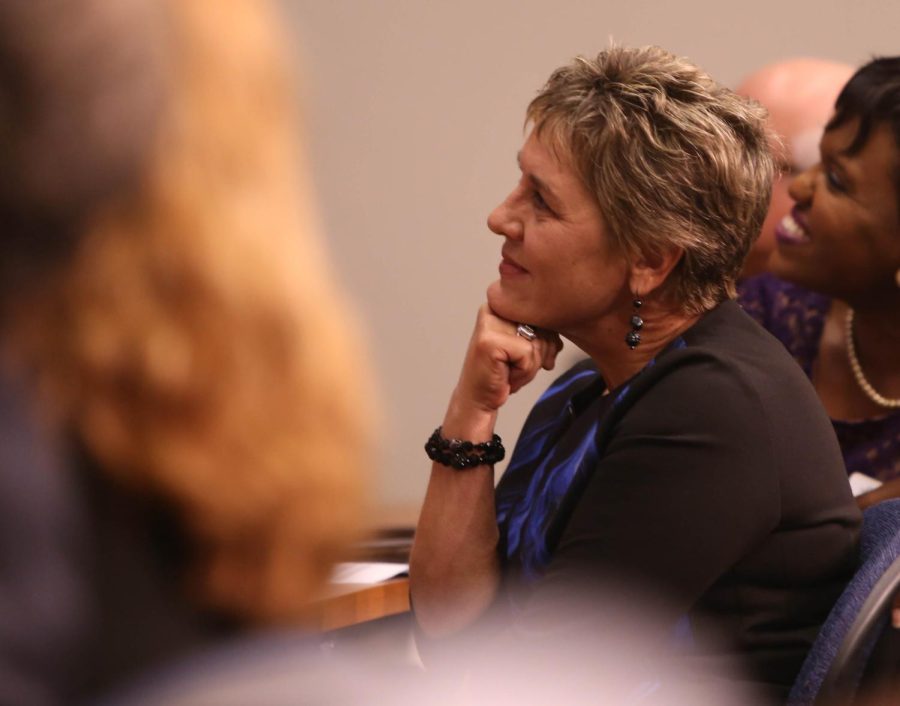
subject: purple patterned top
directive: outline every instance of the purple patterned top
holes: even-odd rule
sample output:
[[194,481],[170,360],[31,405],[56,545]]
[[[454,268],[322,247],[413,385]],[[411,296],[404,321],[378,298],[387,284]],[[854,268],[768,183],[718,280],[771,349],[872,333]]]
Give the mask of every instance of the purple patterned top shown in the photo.
[[[746,311],[784,344],[810,378],[824,326],[825,317],[831,305],[831,299],[776,278],[768,273],[745,281],[739,285],[738,301]],[[832,420],[843,454],[848,473],[860,472],[883,481],[900,477],[900,410],[895,410],[883,416],[856,421]]]

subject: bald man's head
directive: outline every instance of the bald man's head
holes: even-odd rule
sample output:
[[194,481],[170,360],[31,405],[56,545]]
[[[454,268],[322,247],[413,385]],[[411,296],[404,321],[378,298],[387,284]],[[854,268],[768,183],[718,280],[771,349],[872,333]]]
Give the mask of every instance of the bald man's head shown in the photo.
[[770,208],[760,236],[747,259],[743,273],[745,277],[764,272],[769,255],[774,247],[774,230],[776,225],[791,208],[792,202],[787,193],[787,187],[792,177],[818,162],[818,144],[839,92],[854,72],[853,67],[841,63],[817,59],[804,58],[788,60],[768,65],[748,76],[737,88],[737,92],[760,102],[769,111],[771,128],[781,139],[782,145],[773,145],[784,173],[775,183]]

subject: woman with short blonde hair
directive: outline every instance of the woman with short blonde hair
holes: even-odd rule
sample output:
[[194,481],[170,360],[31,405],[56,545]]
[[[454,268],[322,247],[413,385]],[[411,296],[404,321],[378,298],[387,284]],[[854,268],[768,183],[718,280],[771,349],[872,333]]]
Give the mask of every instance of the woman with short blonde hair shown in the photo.
[[[602,631],[610,586],[653,597],[646,609],[659,608],[662,630],[685,658],[719,666],[736,657],[750,680],[775,699],[785,696],[823,619],[854,568],[859,515],[850,496],[835,440],[814,391],[788,355],[732,302],[735,278],[765,215],[773,172],[762,109],[720,86],[695,66],[660,49],[614,47],[593,58],[580,58],[557,70],[528,108],[530,131],[518,156],[522,178],[488,218],[488,227],[502,238],[500,278],[489,286],[444,420],[425,445],[433,467],[410,562],[411,594],[426,656],[434,643],[482,625],[509,629],[516,649],[546,633],[565,642],[564,617]],[[590,356],[554,382],[534,407],[496,490],[492,467],[505,453],[493,426],[507,398],[554,363],[563,336]]]
[[570,160],[575,171],[596,200],[616,248],[632,256],[677,247],[685,252],[663,287],[677,304],[696,314],[734,296],[737,273],[765,216],[774,173],[773,160],[769,152],[762,109],[721,86],[689,64],[654,46],[632,52],[610,51],[592,59],[581,57],[554,72],[539,95],[529,105],[525,115],[537,135]]

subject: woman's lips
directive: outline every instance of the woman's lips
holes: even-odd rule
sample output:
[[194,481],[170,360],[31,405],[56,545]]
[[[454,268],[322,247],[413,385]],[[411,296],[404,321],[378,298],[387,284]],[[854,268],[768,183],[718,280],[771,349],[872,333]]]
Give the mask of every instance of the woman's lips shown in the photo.
[[808,243],[810,240],[805,218],[796,207],[778,223],[775,229],[775,237],[778,242],[790,245],[794,245]]
[[504,256],[499,265],[498,269],[501,276],[513,276],[527,274],[527,270],[523,268],[514,261]]

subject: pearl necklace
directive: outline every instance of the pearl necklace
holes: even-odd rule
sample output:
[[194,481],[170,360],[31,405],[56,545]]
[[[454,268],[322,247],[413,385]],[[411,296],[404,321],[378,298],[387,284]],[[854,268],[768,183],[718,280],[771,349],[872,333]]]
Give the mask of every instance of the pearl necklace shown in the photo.
[[900,408],[900,398],[890,399],[879,394],[868,381],[863,372],[856,353],[853,332],[854,311],[848,307],[845,323],[845,329],[848,360],[855,379],[857,383],[867,398],[879,406],[887,408]]

